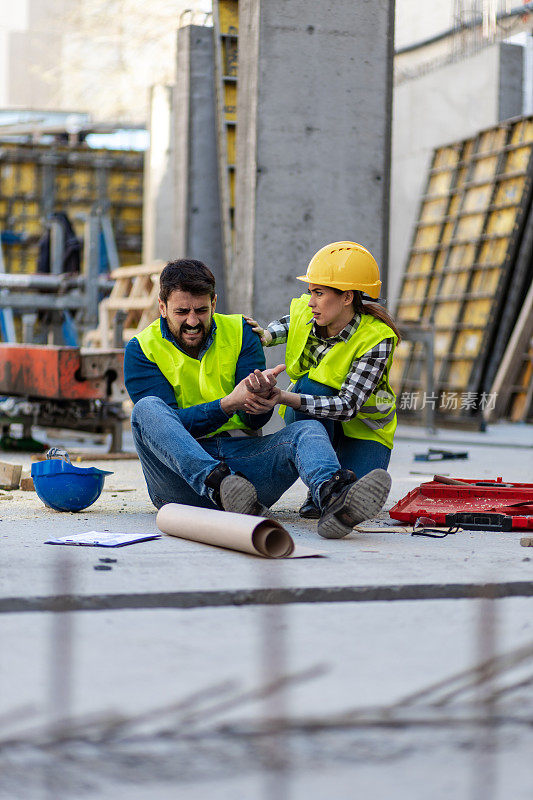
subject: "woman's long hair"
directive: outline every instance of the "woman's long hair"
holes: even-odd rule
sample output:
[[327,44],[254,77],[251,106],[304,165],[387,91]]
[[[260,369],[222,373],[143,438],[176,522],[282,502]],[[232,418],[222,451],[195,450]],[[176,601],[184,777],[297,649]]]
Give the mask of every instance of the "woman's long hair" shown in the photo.
[[[386,324],[392,329],[398,338],[398,344],[401,340],[401,335],[397,324],[382,305],[376,302],[363,302],[361,291],[354,290],[354,294],[353,305],[355,313],[359,313],[370,314]],[[332,287],[337,294],[342,294],[344,290],[342,290]]]

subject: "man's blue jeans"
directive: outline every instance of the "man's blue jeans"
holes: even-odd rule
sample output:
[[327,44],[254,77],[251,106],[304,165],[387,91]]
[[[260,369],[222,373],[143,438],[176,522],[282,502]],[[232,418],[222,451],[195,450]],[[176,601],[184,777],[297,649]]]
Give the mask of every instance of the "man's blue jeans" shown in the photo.
[[[325,418],[320,421],[326,430],[334,448],[342,468],[352,470],[358,478],[375,469],[387,469],[390,460],[391,450],[381,443],[370,440],[355,439],[345,436],[341,423]],[[294,392],[319,396],[332,396],[339,394],[337,390],[331,387],[312,380],[305,376],[295,383]],[[287,408],[284,419],[287,426],[299,421],[308,420],[309,422],[318,420],[298,410]]]
[[221,435],[198,441],[186,430],[175,411],[158,397],[145,397],[136,403],[132,412],[131,423],[134,440],[152,502],[158,509],[166,503],[173,502],[209,508],[216,508],[205,485],[206,476],[223,460],[233,472],[240,472],[255,485],[260,502],[269,508],[300,477],[309,488],[318,506],[318,488],[341,467],[323,424],[311,421],[296,423],[273,434],[262,437],[233,437]]

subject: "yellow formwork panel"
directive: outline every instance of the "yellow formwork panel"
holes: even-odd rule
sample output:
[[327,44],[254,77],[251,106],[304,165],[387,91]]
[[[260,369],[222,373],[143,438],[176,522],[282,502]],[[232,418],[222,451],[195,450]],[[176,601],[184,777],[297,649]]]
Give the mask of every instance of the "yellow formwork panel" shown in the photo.
[[495,175],[498,164],[498,156],[494,155],[478,160],[474,167],[471,180],[475,182],[491,181]]
[[442,231],[441,243],[445,244],[449,244],[454,237],[455,225],[456,225],[455,221],[451,221],[446,223]]
[[464,272],[455,272],[447,273],[444,277],[440,292],[441,295],[445,297],[462,294],[466,290],[470,273],[466,271]]
[[429,274],[431,271],[433,263],[433,256],[428,253],[414,253],[410,259],[408,265],[406,272],[407,276],[411,273],[420,273]]
[[229,269],[231,265],[231,255],[234,244],[234,226],[235,184],[233,171],[236,161],[237,86],[238,70],[238,47],[239,5],[238,0],[217,0],[213,3],[217,73],[217,124],[218,150],[227,163],[219,163],[220,187],[221,196],[220,201],[221,208],[225,266]]
[[462,245],[456,245],[450,248],[449,257],[448,256],[447,266],[455,268],[469,266],[473,264],[476,249],[474,244],[464,244]]
[[463,166],[458,172],[456,178],[455,185],[455,189],[458,190],[462,189],[464,185],[468,179],[468,166]]
[[420,317],[423,322],[430,322],[433,309],[433,304],[429,302],[424,304]]
[[506,173],[526,172],[531,155],[531,146],[527,146],[509,152],[505,160],[503,172]]
[[449,192],[453,178],[453,173],[451,172],[444,172],[433,175],[430,179],[427,190],[427,197],[445,195]]
[[399,307],[398,317],[400,320],[405,322],[410,321],[415,321],[419,320],[420,315],[419,311],[420,309],[419,304],[404,304],[402,299],[400,309]]
[[514,397],[512,401],[510,415],[512,421],[516,422],[522,420],[524,414],[526,402],[526,393],[517,393]]
[[[7,271],[30,272],[35,271],[37,258],[37,242],[44,230],[44,214],[51,210],[64,212],[70,217],[77,236],[84,238],[84,220],[97,203],[109,203],[112,217],[116,202],[130,204],[131,210],[124,226],[124,234],[129,237],[128,245],[131,251],[133,241],[138,240],[138,249],[132,262],[139,263],[141,253],[143,157],[137,152],[88,149],[85,145],[72,147],[52,145],[39,145],[2,142],[0,146],[0,229],[24,235],[24,243],[4,245],[4,255]],[[52,207],[43,201],[45,178],[53,181]],[[120,231],[115,231],[120,260],[123,264],[125,251],[121,250]]]
[[226,83],[224,87],[224,106],[223,110],[225,121],[236,121],[237,109],[237,85],[234,83]]
[[525,177],[519,177],[500,181],[494,197],[494,204],[498,206],[509,204],[519,204],[522,197],[525,185]]
[[512,233],[515,223],[517,211],[517,207],[512,207],[496,211],[490,213],[488,218],[486,230],[487,234],[499,236],[508,236]]
[[20,274],[21,273],[36,272],[36,249],[33,254],[28,252],[28,248],[23,245],[13,244],[8,247],[4,247],[3,254],[7,272]]
[[142,173],[130,171],[122,172],[113,170],[109,172],[107,180],[107,189],[110,202],[127,202],[138,201],[142,198],[143,178]]
[[228,165],[235,165],[236,161],[236,131],[235,126],[227,129],[227,151]]
[[239,19],[238,0],[218,0],[218,7],[220,30],[221,33],[227,35],[235,35],[238,33]]
[[474,151],[475,139],[469,139],[464,143],[462,153],[462,158],[463,162],[469,161],[473,155]]
[[[437,252],[434,269],[434,273],[440,273],[445,265],[448,256],[449,248],[443,247]],[[434,253],[429,253],[428,256],[430,258],[434,257]]]
[[[441,148],[435,151],[424,200],[420,209],[420,220],[425,224],[416,230],[411,253],[408,260],[398,306],[400,320],[426,320],[436,325],[435,358],[442,365],[437,390],[472,391],[470,380],[479,380],[477,357],[485,354],[488,325],[493,325],[494,303],[499,301],[498,292],[504,270],[508,269],[508,255],[516,240],[518,222],[522,219],[524,199],[529,192],[529,171],[533,146],[533,118],[495,127],[457,145]],[[420,356],[414,344],[407,343],[396,374],[403,377],[407,391],[412,391],[419,378]],[[401,387],[402,378],[396,378]]]
[[477,215],[471,215],[461,218],[457,226],[456,236],[459,240],[463,240],[470,241],[468,240],[478,239],[483,229],[485,217],[482,213]]
[[449,204],[448,215],[450,217],[456,217],[459,211],[461,204],[461,196],[456,193],[451,196],[451,199]]
[[236,39],[225,39],[222,43],[222,64],[224,77],[236,78],[238,73],[238,44]]
[[510,143],[514,145],[523,142],[533,142],[533,120],[529,118],[520,121],[514,124],[511,135]]
[[489,292],[494,293],[497,289],[501,275],[501,270],[497,268],[487,270],[476,270],[473,275],[471,285],[471,292],[476,293],[480,293]]
[[508,244],[508,238],[501,238],[499,239],[491,239],[482,243],[477,260],[481,264],[503,264],[507,252]]
[[484,333],[484,329],[469,328],[471,329],[463,329],[458,333],[454,348],[454,351],[463,355],[470,356],[476,356],[479,352]]
[[486,209],[490,202],[492,194],[493,185],[489,183],[483,186],[472,188],[465,193],[464,203],[462,209],[463,212],[474,212],[483,211]]
[[428,299],[434,300],[438,295],[439,288],[441,280],[440,276],[436,274],[431,280],[429,284],[428,293]]
[[468,300],[465,304],[464,315],[464,320],[469,324],[483,326],[487,323],[489,317],[493,302],[491,298],[479,298],[477,299]]
[[235,187],[236,181],[235,176],[235,172],[231,171],[229,174],[229,178],[230,200],[230,205],[233,209],[235,206]]
[[450,348],[452,335],[451,331],[436,331],[434,339],[434,353],[436,357],[443,357],[448,353]]
[[136,209],[127,207],[120,209],[115,209],[112,217],[113,225],[117,233],[130,236],[136,236],[142,234],[142,224]]
[[434,246],[438,243],[440,236],[441,226],[434,226],[436,225],[424,227],[419,229],[415,240],[415,248],[426,248]]
[[454,168],[458,163],[460,155],[460,149],[456,146],[451,147],[445,147],[437,150],[433,163],[433,169],[450,168]]
[[435,325],[439,327],[449,327],[456,322],[461,307],[461,303],[458,301],[450,302],[439,302],[436,307],[434,318]]
[[14,200],[11,204],[10,214],[15,217],[25,218],[34,216],[38,217],[40,213],[40,205],[35,201]]
[[495,128],[485,132],[480,135],[477,147],[477,153],[487,153],[496,150],[500,150],[505,144],[507,133],[505,128]]
[[428,201],[424,204],[420,218],[424,222],[433,222],[442,220],[442,218],[446,213],[448,203],[447,198],[442,198],[434,201]]
[[40,192],[39,175],[37,166],[33,163],[4,163],[0,169],[0,190],[3,196],[35,195]]
[[416,279],[410,279],[406,282],[405,289],[403,296],[405,300],[417,299],[422,301],[425,296],[427,285],[427,280],[424,278],[420,278]]
[[512,399],[510,416],[513,421],[523,421],[527,419],[528,415],[531,411],[531,406],[526,409],[526,403],[528,400],[528,390],[533,378],[533,343],[525,355],[525,360],[520,371],[516,386],[520,387],[513,395]]
[[449,386],[454,388],[454,390],[459,391],[465,390],[468,385],[468,381],[472,370],[472,360],[456,361],[452,362],[448,372],[448,377],[447,382]]

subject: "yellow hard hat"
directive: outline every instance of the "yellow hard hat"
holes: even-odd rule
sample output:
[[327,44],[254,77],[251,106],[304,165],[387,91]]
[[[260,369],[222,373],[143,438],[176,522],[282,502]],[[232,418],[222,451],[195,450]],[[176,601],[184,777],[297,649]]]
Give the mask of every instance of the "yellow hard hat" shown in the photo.
[[378,266],[374,258],[368,250],[359,244],[351,241],[342,241],[329,244],[319,250],[313,257],[308,266],[306,275],[296,277],[300,281],[326,286],[343,290],[361,290],[376,300],[379,296],[381,285]]

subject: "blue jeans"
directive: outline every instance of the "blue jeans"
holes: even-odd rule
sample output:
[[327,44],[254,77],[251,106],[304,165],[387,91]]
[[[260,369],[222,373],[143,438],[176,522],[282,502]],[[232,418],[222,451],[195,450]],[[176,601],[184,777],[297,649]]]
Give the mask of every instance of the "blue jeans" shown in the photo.
[[186,430],[176,413],[160,397],[143,397],[134,407],[131,418],[132,432],[151,500],[158,509],[166,503],[173,502],[216,509],[205,483],[206,476],[222,461],[233,471],[241,473],[254,484],[260,502],[269,508],[300,477],[309,488],[318,506],[318,488],[341,467],[324,427],[318,422],[301,422],[264,437],[233,437],[221,435],[198,441]]
[[[390,460],[391,450],[379,442],[371,440],[356,439],[346,436],[343,431],[341,423],[326,418],[322,419],[311,417],[307,414],[298,410],[287,408],[284,419],[287,426],[302,420],[319,421],[326,430],[334,448],[342,468],[353,470],[358,479],[374,469],[387,469]],[[329,386],[316,382],[304,376],[295,383],[294,392],[319,396],[333,396],[338,394],[337,390]]]

